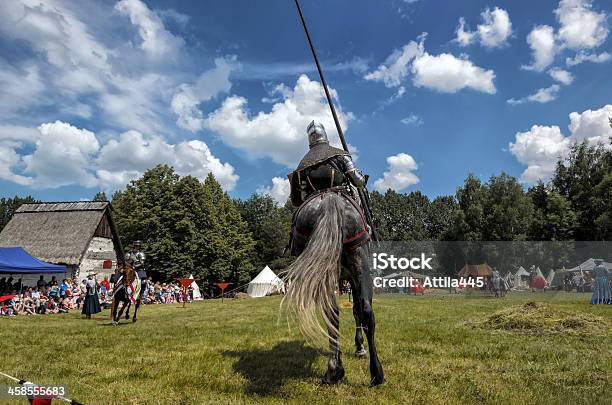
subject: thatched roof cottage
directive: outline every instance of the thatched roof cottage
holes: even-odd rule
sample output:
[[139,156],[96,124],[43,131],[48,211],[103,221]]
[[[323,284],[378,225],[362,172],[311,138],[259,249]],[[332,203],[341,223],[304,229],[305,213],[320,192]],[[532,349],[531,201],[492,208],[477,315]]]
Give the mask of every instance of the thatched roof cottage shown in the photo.
[[68,202],[25,204],[20,207],[0,234],[0,247],[20,246],[33,256],[46,262],[67,265],[74,278],[83,279],[91,270],[100,273],[100,277],[113,273],[117,260],[123,260],[123,251],[117,230],[113,221],[111,204],[106,201],[86,201],[84,202]]

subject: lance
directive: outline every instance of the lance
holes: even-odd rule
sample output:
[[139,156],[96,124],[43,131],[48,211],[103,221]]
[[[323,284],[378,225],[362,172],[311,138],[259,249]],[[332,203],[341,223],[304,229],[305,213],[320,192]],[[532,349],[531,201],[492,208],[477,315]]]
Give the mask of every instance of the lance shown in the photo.
[[[314,45],[312,40],[300,5],[299,0],[295,0],[295,2],[300,18],[303,27],[316,65],[317,69],[333,118],[342,146],[345,151],[351,155],[343,133],[327,84],[324,77],[323,72],[316,53]],[[365,186],[363,189],[357,188],[359,196],[371,233],[373,240],[378,241],[377,234],[374,227],[373,218],[368,192]]]

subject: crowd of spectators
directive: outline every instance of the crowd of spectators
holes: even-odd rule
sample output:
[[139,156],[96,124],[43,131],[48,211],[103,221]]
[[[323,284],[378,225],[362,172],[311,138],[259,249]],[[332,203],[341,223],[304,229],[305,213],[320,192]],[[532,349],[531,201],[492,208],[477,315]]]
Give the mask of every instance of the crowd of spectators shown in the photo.
[[[9,297],[0,303],[0,316],[6,316],[66,313],[72,310],[80,310],[86,294],[85,279],[80,283],[70,278],[58,282],[54,275],[48,283],[42,275],[34,287],[23,285],[21,279],[15,281],[12,277],[6,278],[0,278],[0,296]],[[193,300],[193,290],[190,286],[186,297],[184,296],[182,287],[176,283],[154,283],[150,277],[142,286],[143,290],[143,304],[163,304],[182,303],[185,298],[190,302]],[[101,306],[107,308],[112,304],[112,288],[107,276],[101,281],[97,282],[100,302]]]

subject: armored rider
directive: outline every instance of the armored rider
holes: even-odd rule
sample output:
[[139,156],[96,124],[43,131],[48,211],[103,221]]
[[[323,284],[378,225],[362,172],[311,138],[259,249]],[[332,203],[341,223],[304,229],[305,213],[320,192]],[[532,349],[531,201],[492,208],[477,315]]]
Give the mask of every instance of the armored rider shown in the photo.
[[360,170],[356,168],[348,152],[330,145],[324,126],[314,120],[307,126],[307,132],[309,143],[309,150],[300,162],[296,170],[289,175],[291,190],[290,196],[292,204],[297,207],[314,194],[327,189],[337,189],[353,196],[353,188],[365,188],[368,176],[364,176]]
[[147,276],[145,264],[146,260],[146,256],[142,249],[142,244],[140,240],[137,240],[133,242],[132,250],[125,255],[125,261],[131,263],[138,276],[141,281],[141,287],[144,294],[147,284]]

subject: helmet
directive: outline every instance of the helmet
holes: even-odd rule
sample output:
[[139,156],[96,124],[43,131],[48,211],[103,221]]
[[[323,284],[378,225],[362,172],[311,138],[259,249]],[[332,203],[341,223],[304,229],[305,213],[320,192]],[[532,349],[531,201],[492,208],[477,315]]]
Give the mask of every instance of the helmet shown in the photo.
[[140,247],[142,246],[142,242],[139,240],[137,240],[133,242],[133,247]]
[[329,143],[326,132],[324,127],[321,123],[317,123],[313,120],[307,127],[307,131],[309,142],[309,146],[311,149],[314,145],[322,143]]

